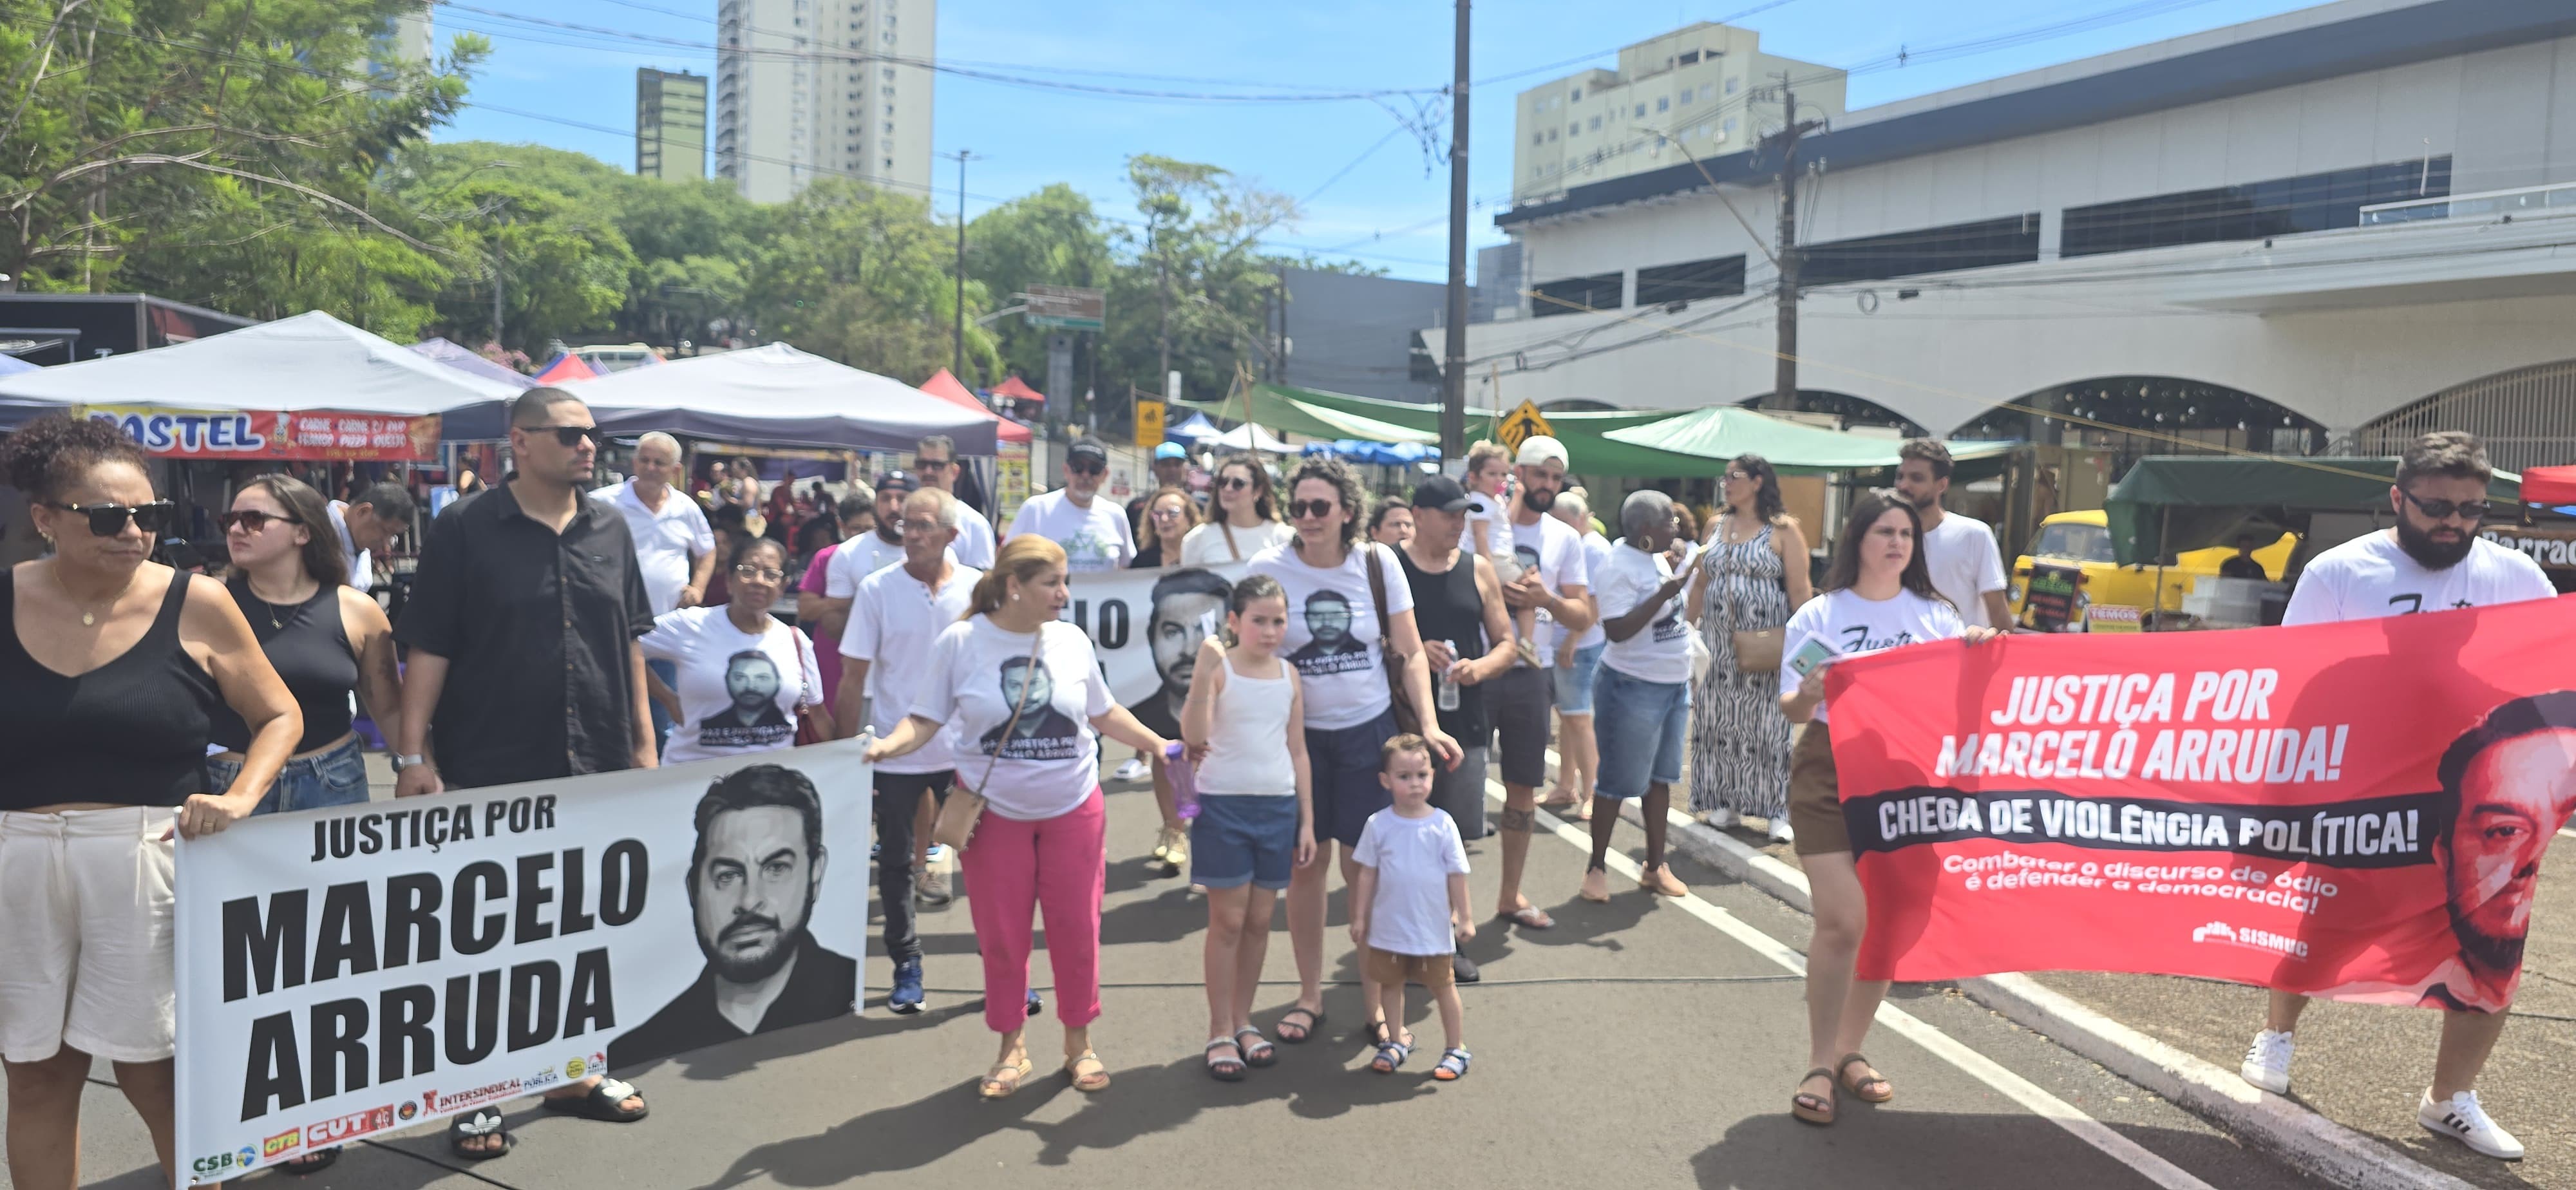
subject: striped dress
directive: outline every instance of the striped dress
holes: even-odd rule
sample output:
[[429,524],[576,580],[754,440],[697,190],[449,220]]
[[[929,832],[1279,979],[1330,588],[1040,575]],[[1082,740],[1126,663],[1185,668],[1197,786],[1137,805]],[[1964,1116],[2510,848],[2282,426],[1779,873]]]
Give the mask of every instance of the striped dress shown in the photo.
[[1770,818],[1786,813],[1791,732],[1780,706],[1777,672],[1743,673],[1736,668],[1731,633],[1783,627],[1790,615],[1781,560],[1771,545],[1772,530],[1767,524],[1749,541],[1731,544],[1713,537],[1700,562],[1709,571],[1700,628],[1712,660],[1695,684],[1691,701],[1690,807],[1699,813],[1726,807],[1747,816]]

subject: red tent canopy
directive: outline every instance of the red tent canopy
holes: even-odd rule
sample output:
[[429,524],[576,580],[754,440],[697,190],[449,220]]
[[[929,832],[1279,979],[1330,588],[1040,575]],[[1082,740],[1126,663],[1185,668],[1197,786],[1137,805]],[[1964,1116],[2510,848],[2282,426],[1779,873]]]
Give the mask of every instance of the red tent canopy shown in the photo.
[[2576,505],[2576,464],[2531,468],[2522,472],[2521,497],[2527,504],[2554,506]]
[[596,378],[597,372],[579,356],[561,352],[533,377],[539,385],[553,385],[569,381],[586,380]]
[[1046,398],[1016,375],[1012,375],[993,390],[994,395],[1034,402],[1043,402]]
[[998,422],[997,435],[1001,441],[1025,443],[1031,441],[1031,431],[1026,426],[998,417],[946,368],[941,368],[920,386],[921,391],[981,414]]

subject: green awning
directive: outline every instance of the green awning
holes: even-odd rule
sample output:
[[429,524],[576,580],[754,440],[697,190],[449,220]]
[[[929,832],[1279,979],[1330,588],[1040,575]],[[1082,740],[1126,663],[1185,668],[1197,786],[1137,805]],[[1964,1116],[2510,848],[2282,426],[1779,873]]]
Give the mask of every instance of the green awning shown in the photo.
[[[1437,443],[1438,407],[1261,383],[1249,392],[1224,401],[1182,401],[1183,405],[1217,417],[1254,422],[1278,430],[1327,439],[1350,438],[1388,442]],[[1614,439],[1609,432],[1667,421],[1682,415],[1667,410],[1550,412],[1545,415],[1556,437],[1566,444],[1575,473],[1599,477],[1682,478],[1722,476],[1726,460],[1679,455]],[[1491,409],[1469,409],[1467,428],[1470,440],[1488,436],[1501,415]]]
[[[2241,525],[2252,521],[2304,534],[2308,516],[2320,512],[2387,513],[2398,459],[2386,457],[2152,456],[2139,460],[2118,483],[2104,503],[2117,561],[2124,565],[2148,563],[2180,552],[2220,544]],[[2489,496],[2506,502],[2519,500],[2520,479],[2513,473],[2498,471],[2490,479]]]
[[[1816,474],[1895,467],[1902,439],[1851,434],[1779,418],[1735,406],[1717,406],[1607,433],[1609,440],[1652,450],[1657,454],[1712,463],[1722,472],[1726,463],[1743,454],[1759,454],[1782,474]],[[2007,441],[1949,441],[1948,446],[1955,461],[1967,461],[2006,455],[2020,444]]]
[[1421,430],[1363,415],[1295,401],[1290,401],[1306,417],[1332,428],[1333,432],[1317,436],[1390,444],[1411,443],[1436,446],[1438,442],[1437,430]]

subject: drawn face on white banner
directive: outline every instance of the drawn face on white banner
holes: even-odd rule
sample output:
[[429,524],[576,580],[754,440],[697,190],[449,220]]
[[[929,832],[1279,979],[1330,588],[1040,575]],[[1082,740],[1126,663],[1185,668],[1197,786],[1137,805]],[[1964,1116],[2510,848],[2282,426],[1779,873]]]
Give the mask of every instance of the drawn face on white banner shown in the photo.
[[1192,569],[1173,572],[1158,580],[1152,592],[1148,642],[1163,693],[1177,702],[1185,699],[1192,680],[1199,646],[1221,626],[1230,587],[1223,577],[1211,571]]
[[717,813],[701,832],[704,854],[692,872],[691,888],[698,944],[721,979],[734,984],[754,984],[776,973],[786,962],[807,925],[824,866],[818,822],[810,835],[802,813],[785,806],[755,806]]

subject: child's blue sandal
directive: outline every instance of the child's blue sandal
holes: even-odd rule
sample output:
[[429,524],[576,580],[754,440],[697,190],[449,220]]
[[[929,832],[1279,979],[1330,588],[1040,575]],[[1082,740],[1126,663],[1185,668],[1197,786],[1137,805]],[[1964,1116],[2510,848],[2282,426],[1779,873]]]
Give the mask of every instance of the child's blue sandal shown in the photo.
[[1371,1069],[1380,1074],[1391,1074],[1397,1071],[1409,1057],[1412,1048],[1409,1043],[1389,1040],[1379,1046],[1377,1055],[1371,1064]]
[[1433,1077],[1439,1081],[1456,1081],[1467,1075],[1472,1055],[1464,1048],[1451,1048],[1446,1050],[1433,1072]]

